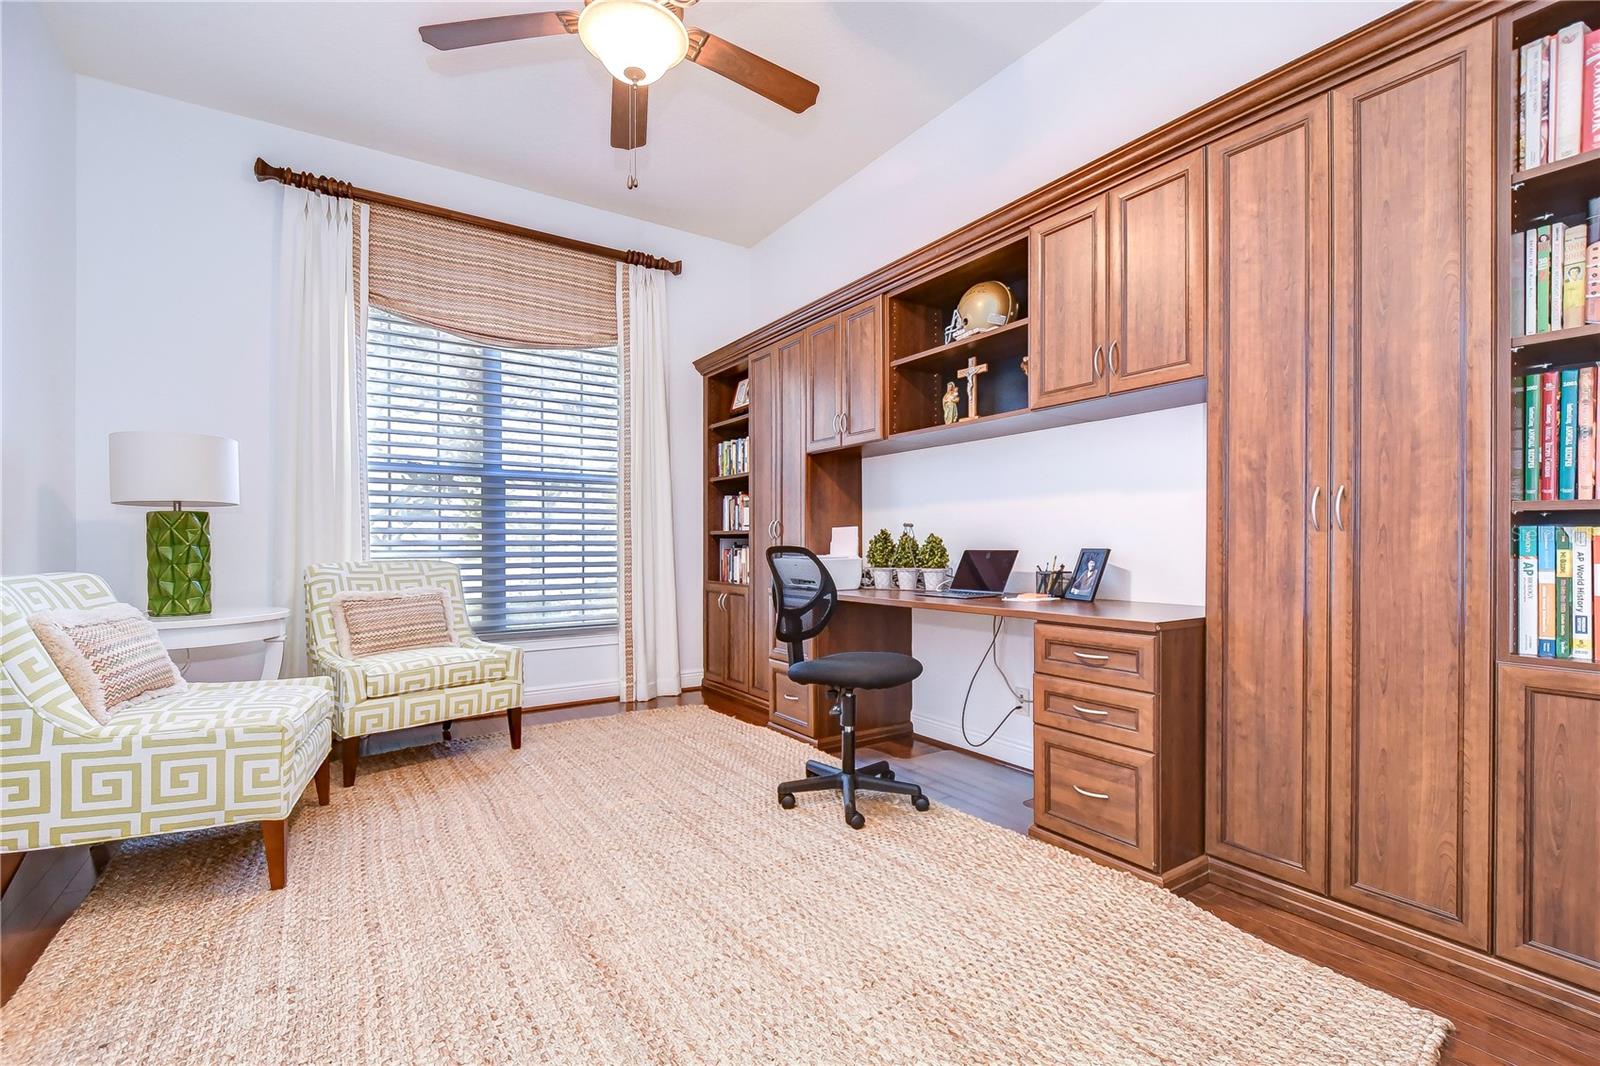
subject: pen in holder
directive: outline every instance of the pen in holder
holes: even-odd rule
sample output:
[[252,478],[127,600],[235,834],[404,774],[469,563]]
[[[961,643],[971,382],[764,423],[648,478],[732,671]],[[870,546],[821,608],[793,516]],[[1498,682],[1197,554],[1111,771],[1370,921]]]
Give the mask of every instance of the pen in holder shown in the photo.
[[1066,589],[1070,575],[1066,567],[1057,567],[1047,570],[1041,567],[1036,567],[1036,592],[1056,598],[1062,597]]

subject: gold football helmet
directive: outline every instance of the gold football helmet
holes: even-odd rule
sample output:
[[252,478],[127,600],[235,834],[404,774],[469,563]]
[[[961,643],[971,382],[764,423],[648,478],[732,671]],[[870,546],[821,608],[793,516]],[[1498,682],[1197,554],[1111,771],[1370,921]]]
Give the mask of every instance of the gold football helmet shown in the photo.
[[1019,310],[1018,304],[1012,292],[1003,282],[987,281],[972,286],[964,293],[952,318],[951,326],[947,333],[947,341],[962,339],[1006,325],[1016,318]]

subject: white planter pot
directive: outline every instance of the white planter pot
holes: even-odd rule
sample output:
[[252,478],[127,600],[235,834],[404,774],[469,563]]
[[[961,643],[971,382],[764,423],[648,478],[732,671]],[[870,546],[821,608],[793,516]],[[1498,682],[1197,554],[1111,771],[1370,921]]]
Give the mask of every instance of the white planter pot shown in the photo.
[[875,567],[870,569],[870,578],[872,586],[878,589],[889,590],[894,587],[894,569],[890,567]]
[[914,568],[897,568],[894,572],[897,587],[903,591],[915,591],[918,586],[918,580],[921,570]]
[[948,588],[951,583],[952,577],[948,568],[924,568],[920,570],[924,588],[931,591],[939,591]]

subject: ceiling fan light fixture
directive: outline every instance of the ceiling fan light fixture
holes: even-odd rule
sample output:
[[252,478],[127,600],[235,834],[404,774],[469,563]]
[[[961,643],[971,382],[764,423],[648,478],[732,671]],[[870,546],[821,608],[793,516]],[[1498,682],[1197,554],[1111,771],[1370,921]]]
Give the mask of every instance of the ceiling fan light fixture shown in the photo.
[[685,26],[675,13],[656,0],[594,0],[582,10],[578,20],[578,35],[585,48],[601,62],[615,79],[626,83],[648,86],[685,58],[689,46]]

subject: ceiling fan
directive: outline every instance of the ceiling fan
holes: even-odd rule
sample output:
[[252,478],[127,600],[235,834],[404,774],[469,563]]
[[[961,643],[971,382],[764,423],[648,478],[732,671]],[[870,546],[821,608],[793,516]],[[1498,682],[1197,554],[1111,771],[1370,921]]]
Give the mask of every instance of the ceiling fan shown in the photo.
[[[632,151],[645,144],[649,85],[686,58],[794,112],[802,113],[815,103],[820,89],[815,83],[701,29],[684,26],[683,11],[698,0],[586,0],[582,12],[558,11],[498,16],[419,27],[422,40],[436,49],[451,50],[515,40],[574,33],[612,75],[611,146]],[[637,188],[637,176],[631,163],[627,188]]]

